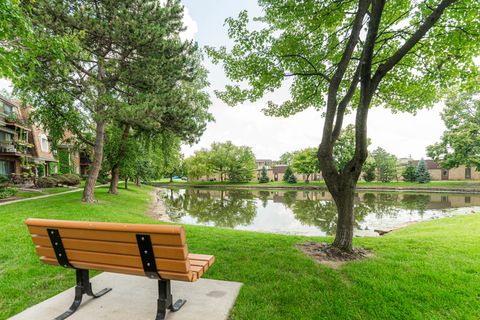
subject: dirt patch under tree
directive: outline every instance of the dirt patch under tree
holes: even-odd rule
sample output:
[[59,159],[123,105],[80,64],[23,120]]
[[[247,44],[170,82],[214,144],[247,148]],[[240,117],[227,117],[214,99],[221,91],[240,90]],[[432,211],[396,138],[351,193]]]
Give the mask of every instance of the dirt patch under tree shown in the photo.
[[305,243],[297,245],[297,248],[320,263],[334,269],[338,269],[344,264],[350,261],[354,261],[363,259],[368,258],[373,256],[373,251],[363,248],[353,248],[353,251],[350,253],[345,252],[338,249],[327,243],[309,242],[305,242]]

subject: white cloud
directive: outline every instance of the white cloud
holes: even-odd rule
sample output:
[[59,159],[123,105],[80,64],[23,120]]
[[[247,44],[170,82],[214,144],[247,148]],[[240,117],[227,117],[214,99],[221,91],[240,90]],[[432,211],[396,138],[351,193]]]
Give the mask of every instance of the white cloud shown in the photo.
[[198,32],[198,27],[197,23],[191,16],[187,7],[184,7],[184,11],[183,22],[186,27],[186,30],[180,34],[181,39],[184,40],[190,40],[194,39],[194,35]]

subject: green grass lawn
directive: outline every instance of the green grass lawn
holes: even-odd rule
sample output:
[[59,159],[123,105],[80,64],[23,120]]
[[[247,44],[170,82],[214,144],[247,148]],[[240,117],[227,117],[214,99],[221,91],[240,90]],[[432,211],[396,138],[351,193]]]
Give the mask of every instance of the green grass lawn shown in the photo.
[[[415,183],[399,181],[400,182],[389,182],[385,183],[381,182],[370,182],[360,181],[358,184],[359,187],[382,188],[424,188],[428,189],[433,188],[475,188],[480,189],[480,181],[457,181],[449,180],[447,181],[432,181],[426,184]],[[235,186],[239,187],[243,186],[252,187],[309,187],[326,187],[324,181],[312,181],[308,183],[301,181],[294,184],[290,184],[284,181],[272,182],[262,184],[257,182],[242,183],[224,182],[214,181],[216,182],[187,182],[179,180],[175,180],[170,183],[168,179],[152,182],[157,183],[179,186],[183,185],[186,186],[207,186],[211,185],[220,186]]]
[[[327,238],[275,235],[199,226],[186,226],[189,249],[195,253],[215,254],[217,261],[205,276],[209,278],[244,282],[230,319],[480,319],[480,214],[472,214],[417,224],[380,238],[355,238],[355,244],[370,248],[375,252],[375,257],[362,261],[349,263],[339,270],[330,269],[311,260],[296,249],[295,245],[308,240],[323,241]],[[74,285],[74,271],[41,264],[23,222],[27,217],[36,217],[60,219],[157,223],[144,214],[148,206],[150,187],[136,188],[132,186],[130,190],[120,190],[120,196],[109,195],[106,188],[97,189],[96,194],[99,204],[81,204],[79,192],[0,207],[0,319],[5,319]],[[152,299],[156,299],[156,293],[152,292]]]

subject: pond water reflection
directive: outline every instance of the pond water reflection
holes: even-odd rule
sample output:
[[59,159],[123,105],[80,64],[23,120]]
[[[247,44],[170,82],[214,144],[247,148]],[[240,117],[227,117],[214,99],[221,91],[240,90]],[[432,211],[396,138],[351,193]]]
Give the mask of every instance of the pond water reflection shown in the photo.
[[[227,189],[218,190],[189,188],[185,189],[168,189],[164,188],[160,191],[160,200],[163,204],[166,213],[172,221],[188,224],[206,225],[255,231],[305,235],[333,235],[336,227],[336,210],[330,194],[325,191],[279,191],[257,190]],[[356,235],[375,235],[374,229],[385,229],[411,222],[433,219],[467,213],[480,210],[480,195],[437,194],[390,193],[382,192],[357,192],[355,206],[355,223]]]

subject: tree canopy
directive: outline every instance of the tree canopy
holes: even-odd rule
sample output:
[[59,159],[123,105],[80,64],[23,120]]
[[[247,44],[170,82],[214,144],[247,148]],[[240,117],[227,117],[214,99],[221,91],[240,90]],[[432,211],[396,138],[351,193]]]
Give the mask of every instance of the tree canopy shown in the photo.
[[294,171],[305,175],[305,181],[308,182],[311,174],[318,173],[320,172],[320,166],[317,155],[317,148],[307,148],[302,150],[298,151],[293,154],[292,167]]
[[449,169],[464,165],[468,167],[474,167],[480,171],[480,91],[458,92],[453,90],[446,101],[446,106],[442,114],[442,118],[446,128],[439,142],[427,147],[427,155],[439,163],[442,168]]
[[209,149],[203,149],[197,152],[192,156],[185,160],[186,171],[189,178],[197,179],[203,176],[207,176],[210,174],[218,174],[221,181],[229,180],[235,182],[247,182],[253,179],[255,167],[255,157],[250,147],[242,146],[235,146],[232,142],[228,141],[224,143],[214,142]]

